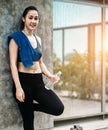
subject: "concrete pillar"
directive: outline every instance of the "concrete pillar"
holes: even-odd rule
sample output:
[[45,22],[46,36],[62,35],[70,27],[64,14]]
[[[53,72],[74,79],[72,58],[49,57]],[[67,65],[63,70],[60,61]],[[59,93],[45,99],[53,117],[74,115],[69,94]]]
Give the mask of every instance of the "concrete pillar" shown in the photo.
[[[37,31],[42,40],[43,54],[43,59],[48,68],[52,71],[52,0],[0,0],[0,130],[22,130],[22,121],[20,113],[16,103],[15,102],[12,95],[11,89],[12,83],[9,66],[8,48],[6,43],[6,39],[8,35],[14,31],[16,31],[19,23],[19,20],[23,11],[25,8],[26,7],[30,5],[35,5],[38,9],[40,13],[41,16],[41,20],[38,28]],[[53,127],[53,120],[52,116],[39,112],[35,112],[35,130],[39,130],[40,129],[45,130]]]

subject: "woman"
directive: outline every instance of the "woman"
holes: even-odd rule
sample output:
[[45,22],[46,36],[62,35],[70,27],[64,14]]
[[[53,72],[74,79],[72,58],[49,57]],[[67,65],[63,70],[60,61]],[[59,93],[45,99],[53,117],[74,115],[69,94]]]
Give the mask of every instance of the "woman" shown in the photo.
[[[44,81],[43,83],[42,73],[48,77],[54,84],[58,82],[59,78],[56,76],[50,73],[43,62],[42,57],[41,46],[41,42],[40,38],[36,35],[35,36],[34,31],[37,27],[39,22],[39,14],[37,8],[33,6],[28,6],[24,11],[22,17],[21,31],[16,32],[12,34],[8,37],[9,43],[9,50],[10,64],[11,72],[13,80],[13,93],[16,100],[20,109],[23,120],[23,124],[24,130],[34,130],[34,123],[33,125],[34,119],[34,111],[39,111],[54,115],[59,115],[63,113],[64,107],[62,103],[56,94],[51,90],[46,89],[45,86]],[[33,103],[34,99],[37,103]]]

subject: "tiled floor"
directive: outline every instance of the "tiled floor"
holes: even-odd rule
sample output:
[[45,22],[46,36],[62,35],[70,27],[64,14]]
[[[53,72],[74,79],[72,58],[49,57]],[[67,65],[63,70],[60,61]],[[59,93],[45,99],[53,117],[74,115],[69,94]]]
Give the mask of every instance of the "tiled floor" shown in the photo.
[[[82,129],[85,130],[108,130],[108,119],[104,119],[106,120],[97,120],[88,122],[88,121],[82,123],[78,123],[74,125],[79,125],[84,128]],[[54,130],[70,130],[71,127],[72,129],[74,124],[70,124],[66,125],[65,124],[61,126],[59,126],[54,128]]]

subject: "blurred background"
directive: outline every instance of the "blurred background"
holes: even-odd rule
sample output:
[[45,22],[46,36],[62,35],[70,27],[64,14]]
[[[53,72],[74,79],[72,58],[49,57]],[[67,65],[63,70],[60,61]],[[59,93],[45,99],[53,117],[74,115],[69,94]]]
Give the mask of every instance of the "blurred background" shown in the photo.
[[59,117],[55,117],[55,120],[67,119],[71,119],[81,117],[86,117],[98,115],[108,115],[108,36],[108,7],[107,9],[108,4],[108,0],[54,0],[53,3],[53,62],[54,72],[62,71],[61,80],[59,84],[55,85],[54,89],[59,95],[63,101],[65,106],[65,110],[63,114]]

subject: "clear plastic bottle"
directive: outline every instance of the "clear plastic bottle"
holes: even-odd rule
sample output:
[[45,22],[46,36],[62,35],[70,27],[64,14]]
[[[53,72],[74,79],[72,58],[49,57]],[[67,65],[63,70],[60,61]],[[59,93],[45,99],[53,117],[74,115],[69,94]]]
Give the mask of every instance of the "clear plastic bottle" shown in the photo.
[[[46,82],[45,88],[49,90],[53,88],[53,83],[49,80],[47,84]],[[53,75],[55,75],[60,78],[60,77],[62,73],[63,72],[59,71],[58,72]]]

